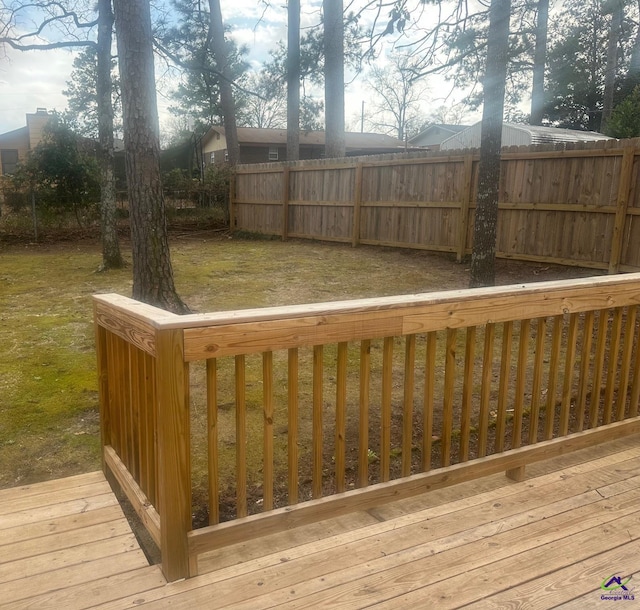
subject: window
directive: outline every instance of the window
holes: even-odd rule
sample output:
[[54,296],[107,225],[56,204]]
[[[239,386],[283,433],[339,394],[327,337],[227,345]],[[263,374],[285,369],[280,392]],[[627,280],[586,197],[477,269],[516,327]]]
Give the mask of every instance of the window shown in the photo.
[[210,155],[210,163],[215,163],[215,152],[211,152]]
[[225,150],[224,155],[224,161],[227,162],[229,161],[229,155],[228,150]]
[[18,161],[18,150],[11,149],[1,150],[1,157],[2,175],[11,174],[16,172]]
[[277,161],[278,159],[278,148],[276,147],[269,147],[269,161]]

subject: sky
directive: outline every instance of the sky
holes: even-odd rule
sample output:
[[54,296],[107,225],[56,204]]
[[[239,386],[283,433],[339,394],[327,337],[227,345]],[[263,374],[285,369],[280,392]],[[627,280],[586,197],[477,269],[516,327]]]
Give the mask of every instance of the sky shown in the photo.
[[[62,93],[70,79],[73,60],[77,53],[66,50],[32,51],[20,52],[6,46],[0,49],[0,134],[25,126],[25,113],[35,112],[37,108],[62,111],[66,108],[66,98]],[[286,12],[283,1],[267,7],[263,2],[253,0],[222,0],[223,21],[232,28],[232,37],[240,44],[245,44],[249,49],[248,61],[256,69],[268,56],[268,52],[281,40],[286,41]],[[362,100],[369,100],[371,96],[361,78],[347,86],[345,115],[348,128],[359,130],[359,118]],[[318,24],[321,0],[302,0],[302,28],[314,27]],[[167,129],[171,119],[168,108],[171,102],[166,95],[168,88],[163,82],[158,88],[158,106],[161,128]],[[435,106],[443,102],[435,100]],[[390,48],[389,42],[384,43]]]

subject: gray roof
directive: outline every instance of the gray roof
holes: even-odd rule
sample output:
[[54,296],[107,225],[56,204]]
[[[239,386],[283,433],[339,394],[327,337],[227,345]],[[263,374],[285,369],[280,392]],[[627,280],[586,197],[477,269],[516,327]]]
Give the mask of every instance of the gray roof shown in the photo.
[[562,142],[575,142],[601,140],[611,139],[610,137],[600,133],[591,131],[582,131],[578,130],[543,126],[535,126],[519,124],[506,123],[503,125],[508,126],[528,132],[531,136],[531,140],[532,144],[540,144]]

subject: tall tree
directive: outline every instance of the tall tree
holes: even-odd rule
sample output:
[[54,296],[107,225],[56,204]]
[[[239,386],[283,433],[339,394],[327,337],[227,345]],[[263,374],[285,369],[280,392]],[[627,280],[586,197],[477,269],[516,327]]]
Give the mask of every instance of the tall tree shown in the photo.
[[[554,24],[552,42],[548,50],[547,99],[545,106],[545,115],[554,124],[561,127],[599,131],[603,106],[605,72],[607,60],[607,48],[610,30],[610,22],[602,10],[602,0],[565,0],[564,18]],[[626,63],[623,61],[618,64],[618,70],[622,72],[626,71]],[[622,40],[623,50],[627,45],[626,40]],[[629,36],[625,28],[624,33]]]
[[288,0],[288,17],[287,22],[288,26],[287,63],[287,159],[291,161],[298,160],[300,155],[300,50],[300,0]]
[[111,68],[112,64],[111,53],[114,18],[112,10],[111,0],[98,0],[99,21],[97,43],[97,70],[96,87],[98,115],[99,160],[101,180],[101,204],[102,270],[121,267],[125,264],[120,251],[117,230],[117,211],[114,152],[114,111],[112,99],[112,89]]
[[483,82],[484,99],[481,134],[481,145],[478,178],[470,284],[473,287],[495,285],[495,262],[500,173],[502,129],[509,46],[510,0],[492,0],[490,8],[490,20],[485,72]]
[[115,20],[122,96],[126,170],[128,189],[133,251],[133,298],[179,313],[189,311],[175,290],[169,247],[165,211],[159,164],[159,135],[153,49],[149,0],[114,0]]
[[625,98],[621,103],[616,106],[606,126],[606,135],[616,138],[622,139],[640,137],[640,86],[637,86],[630,95]]
[[544,103],[545,99],[544,84],[547,50],[548,28],[549,0],[538,0],[535,34],[535,45],[533,69],[533,77],[531,98],[530,125],[542,125],[544,113]]
[[[93,49],[97,56],[96,88],[99,92],[96,103],[101,123],[99,132],[101,175],[101,233],[103,256],[100,270],[123,266],[118,237],[115,210],[115,188],[113,158],[113,110],[111,96],[111,64],[110,45],[113,20],[110,0],[99,0],[97,19],[92,9],[78,12],[82,5],[77,3],[51,2],[47,0],[34,0],[30,2],[7,4],[0,8],[0,23],[4,24],[0,41],[20,51],[37,50],[43,51],[60,48]],[[23,26],[25,22],[34,23],[33,29],[25,32]],[[60,39],[55,42],[42,41],[46,35]],[[98,29],[97,43],[92,37],[96,25]]]
[[237,121],[240,126],[248,127],[285,129],[287,125],[287,94],[283,81],[277,78],[273,78],[269,72],[264,69],[257,73],[250,73],[248,77],[241,79],[242,86],[252,93],[243,95],[243,102],[237,113]]
[[[635,35],[630,53],[630,57],[628,69],[621,84],[621,93],[623,98],[628,97],[639,84],[640,86],[640,20],[637,25]],[[640,0],[637,0],[636,5],[636,14],[640,14]]]
[[610,120],[614,104],[614,95],[616,87],[616,79],[619,55],[618,51],[621,35],[621,29],[623,18],[624,0],[612,0],[604,9],[605,12],[611,14],[610,25],[607,46],[606,64],[604,78],[604,89],[602,115],[600,127],[600,131],[605,131],[607,127],[607,122]]
[[324,51],[325,61],[324,65],[325,87],[325,154],[326,158],[339,157],[344,157],[345,153],[344,61],[344,25],[342,0],[323,0],[324,20]]
[[[181,71],[177,86],[170,94],[175,103],[171,108],[172,113],[187,118],[197,130],[205,131],[213,124],[222,124],[223,118],[220,90],[221,77],[211,47],[211,20],[208,3],[204,3],[199,0],[173,0],[172,5],[176,19],[171,27],[156,27],[156,49]],[[224,52],[227,60],[228,76],[236,83],[246,76],[248,65],[244,58],[247,49],[243,46],[238,47],[231,38],[224,38]],[[242,100],[236,100],[237,111],[243,111]]]
[[234,165],[239,162],[240,151],[237,132],[235,103],[232,88],[232,76],[225,47],[224,28],[220,4],[220,0],[209,0],[210,16],[210,24],[209,41],[217,69],[221,77],[219,82],[220,92],[220,101],[224,119],[225,135],[227,145],[228,157],[230,164]]
[[369,106],[373,109],[367,115],[367,123],[376,131],[382,131],[393,135],[403,141],[411,129],[417,132],[419,125],[420,109],[419,105],[426,91],[426,84],[415,79],[414,60],[409,54],[391,53],[390,58],[390,63],[384,67],[372,66],[367,79],[367,83],[375,95]]

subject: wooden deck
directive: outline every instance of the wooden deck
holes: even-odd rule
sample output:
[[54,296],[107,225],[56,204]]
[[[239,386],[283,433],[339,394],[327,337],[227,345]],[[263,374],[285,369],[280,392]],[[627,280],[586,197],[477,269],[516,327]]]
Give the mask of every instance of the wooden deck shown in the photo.
[[101,472],[0,492],[0,607],[5,608],[201,608],[411,608],[452,608],[470,605],[480,608],[607,608],[600,585],[608,577],[635,575],[626,586],[635,601],[620,601],[622,609],[640,603],[640,437],[636,436],[529,466],[526,481],[516,483],[496,475],[363,512],[227,548],[200,558],[201,576],[167,585],[157,567],[149,566]]

